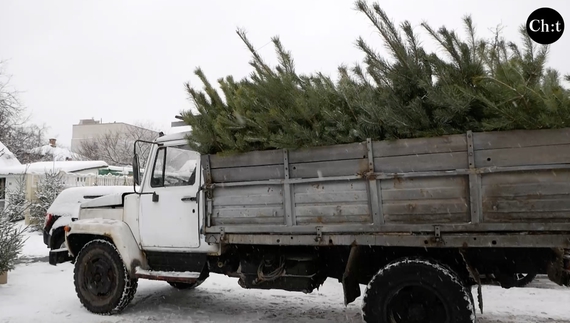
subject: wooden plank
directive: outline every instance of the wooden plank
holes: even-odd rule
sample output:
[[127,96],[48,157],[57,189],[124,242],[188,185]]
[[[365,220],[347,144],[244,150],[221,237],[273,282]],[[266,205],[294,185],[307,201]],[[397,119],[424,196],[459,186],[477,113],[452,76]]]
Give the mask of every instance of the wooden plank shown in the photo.
[[497,149],[480,150],[475,152],[475,163],[476,167],[494,167],[517,166],[537,165],[548,164],[565,164],[570,163],[570,143],[563,145],[554,145],[530,147]]
[[406,214],[437,214],[458,213],[469,212],[468,201],[465,199],[434,199],[432,200],[404,201],[392,201],[383,203],[384,215]]
[[437,171],[446,170],[464,169],[468,168],[468,164],[467,151],[462,152],[440,153],[389,157],[380,157],[374,159],[374,167],[376,172],[392,172],[396,173],[407,172]]
[[370,210],[368,205],[344,205],[341,204],[337,205],[330,205],[308,206],[295,206],[296,217],[306,217],[310,216],[315,217],[322,217],[351,216],[365,215],[370,217]]
[[224,186],[216,187],[213,194],[214,198],[222,197],[227,196],[237,196],[260,195],[282,195],[283,187],[281,183],[277,185],[267,185],[245,186],[238,187],[240,186],[230,187]]
[[[555,198],[533,199],[522,198],[514,199],[498,199],[483,199],[483,209],[485,212],[506,213],[539,212],[558,212],[567,211],[570,213],[570,198]],[[506,218],[509,215],[505,215]]]
[[212,219],[220,217],[278,217],[284,217],[284,209],[281,207],[247,207],[249,208],[241,207],[218,207],[213,209],[213,215]]
[[336,181],[320,183],[309,183],[295,184],[293,190],[294,194],[301,193],[315,193],[326,192],[330,193],[337,192],[342,192],[346,193],[349,192],[366,191],[366,182],[363,180],[353,180],[349,181]]
[[431,214],[385,214],[385,224],[425,224],[456,223],[467,223],[470,221],[470,217],[469,213],[465,212],[455,213]]
[[362,216],[346,216],[324,217],[312,217],[314,216],[306,217],[297,217],[297,224],[330,224],[353,223],[371,223],[371,217],[366,215]]
[[247,225],[270,224],[284,224],[286,219],[279,217],[273,217],[251,218],[227,217],[212,218],[213,223],[218,226],[223,225]]
[[570,170],[545,170],[543,171],[525,171],[519,172],[497,173],[482,174],[482,186],[488,186],[497,185],[520,184],[524,183],[531,184],[540,184],[549,185],[552,183],[566,183],[570,182]]
[[215,207],[224,206],[242,206],[246,207],[253,206],[266,205],[268,206],[283,205],[283,196],[273,194],[275,195],[253,195],[241,196],[237,195],[225,196],[217,197],[213,199],[213,204]]
[[542,146],[566,144],[570,144],[570,128],[565,128],[561,129],[529,130],[500,131],[494,132],[484,132],[474,133],[474,150],[496,149],[517,147],[524,148],[522,147]]
[[265,151],[254,151],[245,153],[226,155],[210,155],[210,165],[211,169],[223,168],[244,167],[256,166],[273,165],[283,164],[283,154],[282,150],[269,150]]
[[447,153],[456,152],[465,152],[467,149],[467,142],[464,134],[459,134],[457,135],[452,135],[428,138],[417,138],[379,141],[373,142],[373,147],[374,157],[382,157],[401,156],[421,154]]
[[506,185],[489,185],[483,186],[483,195],[487,198],[497,197],[510,198],[522,197],[533,198],[543,198],[554,195],[559,196],[570,195],[570,182],[566,183],[562,182],[560,183],[552,182],[550,183],[525,183]]
[[247,167],[225,168],[213,169],[212,174],[213,182],[216,183],[250,181],[257,181],[273,179],[284,179],[283,167],[279,165],[275,165],[271,166],[261,166]]
[[[564,211],[560,212],[514,212],[510,213],[494,212],[488,212],[484,213],[485,217],[485,222],[492,223],[552,223],[557,222],[567,224],[570,219],[570,212]],[[533,231],[541,231],[534,228]]]
[[462,186],[459,190],[457,187],[437,187],[433,188],[422,188],[400,189],[388,189],[382,190],[383,201],[406,200],[436,199],[445,199],[462,198],[466,198],[467,196],[465,189]]
[[343,160],[322,162],[304,163],[298,163],[290,164],[290,178],[314,178],[336,176],[340,176],[362,174],[366,173],[368,168],[368,163],[367,159],[354,159],[350,160]]
[[289,163],[301,163],[314,162],[331,161],[349,159],[367,159],[367,147],[365,143],[352,143],[350,144],[346,144],[318,147],[314,147],[309,149],[293,150],[289,150]]
[[434,189],[453,188],[461,190],[465,190],[465,194],[467,194],[468,177],[464,174],[459,176],[432,177],[410,178],[406,178],[386,179],[381,181],[381,187],[383,191],[389,189]]
[[340,192],[325,192],[318,193],[296,193],[294,197],[295,204],[299,205],[305,203],[337,203],[341,204],[347,202],[356,202],[367,203],[368,199],[368,195],[366,191]]

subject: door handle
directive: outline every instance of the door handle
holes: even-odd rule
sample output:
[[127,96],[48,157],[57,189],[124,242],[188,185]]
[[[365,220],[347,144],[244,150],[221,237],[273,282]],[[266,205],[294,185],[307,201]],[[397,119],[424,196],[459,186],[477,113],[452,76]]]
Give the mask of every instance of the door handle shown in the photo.
[[183,197],[182,196],[181,201],[196,201],[196,197]]

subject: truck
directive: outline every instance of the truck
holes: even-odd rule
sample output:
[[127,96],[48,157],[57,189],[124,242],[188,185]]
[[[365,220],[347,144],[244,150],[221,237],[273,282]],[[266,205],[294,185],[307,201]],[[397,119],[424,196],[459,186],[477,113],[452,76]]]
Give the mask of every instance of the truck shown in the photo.
[[473,132],[435,137],[360,142],[302,149],[279,149],[230,154],[201,154],[189,148],[188,133],[183,132],[166,135],[146,144],[153,146],[142,177],[138,171],[140,163],[135,143],[133,163],[134,191],[108,195],[82,203],[78,219],[65,227],[66,248],[50,251],[51,265],[69,261],[74,263],[74,282],[78,298],[88,311],[101,314],[119,314],[133,299],[139,279],[162,280],[179,289],[195,289],[212,274],[221,274],[236,278],[241,287],[251,289],[274,289],[310,293],[328,279],[337,279],[342,286],[345,306],[362,296],[362,317],[365,322],[443,323],[475,322],[477,302],[482,312],[481,281],[490,277],[504,288],[516,287],[520,273],[541,274],[561,286],[570,286],[570,128],[547,130],[521,130],[490,132]]

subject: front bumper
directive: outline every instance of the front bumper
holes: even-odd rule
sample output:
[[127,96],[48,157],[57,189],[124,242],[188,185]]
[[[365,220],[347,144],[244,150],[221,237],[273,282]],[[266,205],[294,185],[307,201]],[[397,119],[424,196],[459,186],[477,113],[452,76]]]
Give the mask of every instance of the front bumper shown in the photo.
[[61,249],[50,250],[49,255],[49,264],[52,265],[56,266],[57,264],[67,262],[72,260],[73,259],[72,255],[71,257],[67,248],[63,248]]

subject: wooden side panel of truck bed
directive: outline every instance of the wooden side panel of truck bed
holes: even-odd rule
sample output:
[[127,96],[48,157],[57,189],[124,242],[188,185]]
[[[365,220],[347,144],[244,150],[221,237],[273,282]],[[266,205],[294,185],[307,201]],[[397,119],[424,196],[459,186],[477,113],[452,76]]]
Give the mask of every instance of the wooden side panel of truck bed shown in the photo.
[[442,231],[459,232],[494,231],[570,231],[570,129],[471,133],[438,137],[355,143],[292,151],[282,150],[260,151],[230,156],[206,155],[201,158],[207,184],[211,186],[207,207],[208,228],[213,233],[223,227],[225,232],[288,232],[292,233],[315,232],[316,227],[339,233],[370,232],[432,232],[435,226],[440,226]]

